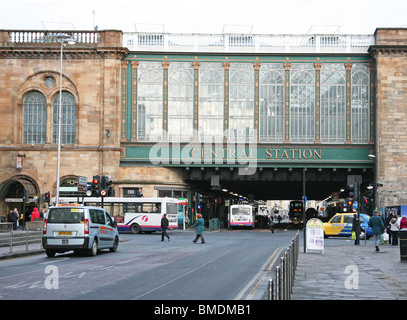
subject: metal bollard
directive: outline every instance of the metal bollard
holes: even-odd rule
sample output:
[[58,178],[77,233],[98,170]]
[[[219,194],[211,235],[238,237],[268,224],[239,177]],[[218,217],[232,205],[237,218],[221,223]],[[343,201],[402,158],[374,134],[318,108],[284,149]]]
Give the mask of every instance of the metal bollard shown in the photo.
[[281,300],[281,268],[282,267],[278,266],[276,268],[276,286],[275,299],[277,300]]
[[274,300],[274,294],[273,279],[269,279],[268,284],[268,300]]

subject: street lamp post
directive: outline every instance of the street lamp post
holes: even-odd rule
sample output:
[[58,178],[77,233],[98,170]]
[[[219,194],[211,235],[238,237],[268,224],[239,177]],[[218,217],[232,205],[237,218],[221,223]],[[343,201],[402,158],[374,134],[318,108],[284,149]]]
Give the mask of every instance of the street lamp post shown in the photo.
[[62,82],[63,76],[62,78],[63,72],[63,48],[67,42],[69,44],[73,44],[77,41],[69,35],[64,33],[60,33],[56,35],[58,41],[61,45],[60,56],[60,81],[59,94],[58,117],[58,121],[57,150],[57,166],[56,189],[56,199],[55,204],[57,205],[59,204],[60,184],[60,173],[61,151],[61,135],[62,129],[61,131],[62,121]]

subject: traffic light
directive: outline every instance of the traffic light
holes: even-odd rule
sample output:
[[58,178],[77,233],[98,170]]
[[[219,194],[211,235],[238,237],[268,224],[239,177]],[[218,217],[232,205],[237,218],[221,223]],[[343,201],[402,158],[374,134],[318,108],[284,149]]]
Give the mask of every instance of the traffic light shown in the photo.
[[356,199],[358,199],[359,189],[358,191],[359,187],[358,189],[358,183],[353,183],[355,184],[351,184],[348,186],[349,192],[349,197]]
[[101,183],[100,176],[98,175],[94,175],[96,176],[93,176],[91,187],[92,196],[97,197],[100,195],[101,186],[100,188]]
[[42,194],[42,198],[43,202],[48,203],[50,203],[50,192],[45,192],[47,193]]
[[45,202],[50,203],[50,192],[46,192],[45,195]]
[[115,191],[114,190],[111,186],[112,184],[112,180],[107,176],[102,176],[101,183],[100,191],[104,190],[106,192],[101,192],[101,195],[111,197],[115,195]]

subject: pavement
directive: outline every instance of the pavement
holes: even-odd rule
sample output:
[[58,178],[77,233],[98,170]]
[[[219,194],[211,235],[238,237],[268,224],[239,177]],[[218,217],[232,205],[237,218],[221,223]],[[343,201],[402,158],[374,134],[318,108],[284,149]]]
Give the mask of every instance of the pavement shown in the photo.
[[[25,244],[25,238],[26,233],[25,231],[15,230],[13,233],[14,240],[17,245],[13,245],[11,248],[9,245],[4,245],[0,246],[0,260],[19,257],[38,254],[45,254],[45,250],[42,247],[41,243],[40,238],[34,243]],[[1,232],[1,239],[10,239],[10,232]]]
[[324,253],[304,253],[303,247],[300,247],[300,251],[291,298],[291,300],[407,300],[407,262],[400,261],[400,246],[380,245],[380,252],[376,252],[372,240],[368,240],[366,246],[362,240],[360,245],[354,245],[352,241],[346,241],[346,245],[325,246]]
[[[380,245],[380,252],[376,252],[371,239],[365,245],[363,240],[360,245],[354,245],[352,241],[344,241],[344,245],[329,245],[324,247],[324,253],[304,253],[303,247],[300,245],[298,261],[293,288],[291,295],[291,300],[407,300],[407,262],[400,261],[400,246]],[[5,259],[38,254],[46,254],[39,241],[38,243],[14,246],[10,252],[10,247],[0,247],[0,259]],[[265,293],[262,297],[256,299],[266,299],[267,295]]]

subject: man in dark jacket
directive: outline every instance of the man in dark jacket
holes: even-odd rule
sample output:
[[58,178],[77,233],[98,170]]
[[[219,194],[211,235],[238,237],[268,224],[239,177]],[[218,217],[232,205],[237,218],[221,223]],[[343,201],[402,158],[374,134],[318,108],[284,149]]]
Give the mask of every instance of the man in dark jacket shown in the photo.
[[164,241],[164,237],[165,235],[168,239],[168,241],[170,241],[170,237],[168,235],[166,231],[168,227],[169,223],[168,219],[166,218],[166,214],[164,214],[161,220],[161,226],[162,232],[161,237],[161,241]]
[[381,250],[379,250],[379,246],[381,242],[381,235],[385,229],[384,224],[382,219],[379,215],[379,212],[375,210],[373,213],[373,215],[369,220],[368,225],[372,228],[374,239],[376,250],[377,252]]

